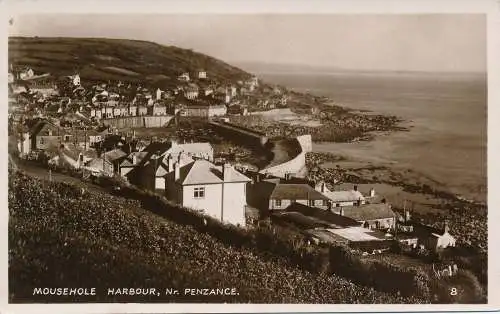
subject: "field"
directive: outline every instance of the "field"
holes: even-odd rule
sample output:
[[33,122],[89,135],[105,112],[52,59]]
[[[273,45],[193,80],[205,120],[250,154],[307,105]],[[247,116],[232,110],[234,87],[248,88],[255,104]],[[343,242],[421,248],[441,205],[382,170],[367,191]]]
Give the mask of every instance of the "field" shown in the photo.
[[209,73],[210,78],[221,82],[234,81],[249,78],[250,74],[214,58],[190,50],[169,46],[164,46],[150,42],[118,39],[80,38],[43,38],[9,37],[9,63],[16,65],[32,67],[35,72],[47,72],[57,76],[73,74],[73,71],[78,71],[83,81],[96,81],[119,80],[133,82],[141,82],[161,86],[175,85],[177,81],[177,76],[186,71],[194,72],[203,69]]
[[155,287],[160,290],[170,287],[181,289],[188,287],[234,287],[239,292],[238,296],[208,296],[198,297],[157,295],[141,298],[142,302],[159,302],[174,301],[178,302],[331,303],[412,303],[424,301],[414,298],[402,298],[357,285],[340,277],[313,273],[293,267],[276,258],[272,258],[249,248],[228,246],[211,237],[188,226],[179,225],[153,214],[141,207],[139,202],[114,196],[98,191],[90,191],[83,197],[79,189],[70,184],[50,182],[32,178],[19,172],[11,173],[9,183],[9,298],[10,302],[69,302],[66,297],[47,297],[33,296],[33,287],[49,287],[68,286],[97,288],[97,296],[92,300],[82,297],[73,301],[84,302],[138,301],[133,297],[107,296],[105,292],[107,287]]

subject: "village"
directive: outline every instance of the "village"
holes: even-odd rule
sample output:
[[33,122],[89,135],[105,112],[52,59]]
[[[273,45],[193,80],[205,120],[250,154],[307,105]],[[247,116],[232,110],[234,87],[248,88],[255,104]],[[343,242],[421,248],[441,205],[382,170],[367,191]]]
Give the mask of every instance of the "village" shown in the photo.
[[[136,86],[124,82],[86,83],[77,73],[56,78],[47,73],[35,73],[31,68],[11,66],[9,77],[9,137],[15,144],[10,146],[9,155],[42,168],[50,174],[61,169],[70,169],[82,172],[84,177],[115,177],[139,188],[156,193],[185,208],[193,209],[227,224],[250,229],[266,221],[301,236],[312,245],[340,245],[348,247],[364,256],[398,252],[416,259],[432,256],[445,249],[457,245],[447,222],[443,220],[441,229],[431,227],[413,219],[408,208],[398,212],[376,190],[360,191],[354,182],[350,190],[342,190],[333,182],[313,181],[308,178],[305,156],[311,153],[311,135],[302,135],[288,140],[295,145],[294,153],[284,160],[265,166],[244,162],[236,157],[228,158],[228,151],[221,151],[210,139],[218,136],[257,154],[271,151],[273,139],[263,132],[232,123],[232,118],[244,116],[253,111],[287,107],[287,98],[278,87],[263,86],[257,76],[244,81],[221,83],[210,80],[210,73],[203,71],[178,73],[178,87],[165,89]],[[177,134],[143,136],[135,128],[146,130],[171,126],[176,127],[184,121],[196,121],[202,119],[210,129],[202,129],[199,133],[214,134],[202,141]],[[433,271],[438,276],[451,276],[457,272],[457,264],[450,264]]]

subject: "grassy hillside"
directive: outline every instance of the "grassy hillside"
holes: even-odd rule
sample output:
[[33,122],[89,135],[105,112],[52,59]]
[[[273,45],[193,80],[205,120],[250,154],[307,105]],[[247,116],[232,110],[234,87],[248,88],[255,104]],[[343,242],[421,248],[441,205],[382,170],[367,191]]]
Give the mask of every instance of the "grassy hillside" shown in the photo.
[[9,42],[9,63],[21,66],[27,65],[33,68],[36,72],[48,72],[55,75],[71,75],[77,70],[83,79],[89,81],[99,81],[118,80],[134,82],[141,82],[146,81],[151,84],[165,85],[174,83],[181,72],[189,71],[192,75],[200,69],[206,70],[210,78],[221,82],[238,80],[248,78],[250,74],[219,60],[197,52],[172,46],[163,46],[152,42],[132,40],[95,38],[48,38],[10,37]]
[[[130,200],[89,189],[86,197],[81,196],[77,187],[72,184],[42,181],[18,172],[10,173],[9,188],[9,293],[11,302],[98,302],[115,301],[176,302],[335,303],[411,303],[423,301],[413,297],[397,297],[355,284],[336,275],[317,274],[302,270],[287,264],[280,258],[271,258],[258,251],[243,247],[228,246],[205,233],[160,217],[144,209],[138,201]],[[171,288],[236,288],[239,294],[235,296],[186,296],[182,294],[169,296],[163,294],[144,297],[107,296],[107,288],[142,287],[162,289]],[[97,295],[93,297],[33,296],[33,287],[96,287]]]

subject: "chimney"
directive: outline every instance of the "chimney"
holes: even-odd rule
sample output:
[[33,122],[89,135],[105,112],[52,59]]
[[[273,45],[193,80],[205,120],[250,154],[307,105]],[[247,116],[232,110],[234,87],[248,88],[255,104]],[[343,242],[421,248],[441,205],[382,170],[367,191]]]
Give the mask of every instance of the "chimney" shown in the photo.
[[324,181],[321,185],[321,193],[325,193],[326,188],[326,184]]
[[167,167],[168,172],[174,171],[173,170],[173,159],[170,153],[167,157]]
[[358,191],[358,186],[356,185],[354,185],[353,189],[354,191]]
[[180,179],[180,165],[177,163],[175,163],[174,166],[174,170],[175,174],[174,177],[175,181],[176,181]]
[[225,163],[222,168],[222,170],[223,180],[225,181],[229,179],[229,174],[228,170],[232,167],[231,166],[229,163]]
[[343,216],[343,207],[340,207],[339,215],[342,216]]
[[374,188],[371,188],[370,191],[370,197],[375,197],[375,192]]

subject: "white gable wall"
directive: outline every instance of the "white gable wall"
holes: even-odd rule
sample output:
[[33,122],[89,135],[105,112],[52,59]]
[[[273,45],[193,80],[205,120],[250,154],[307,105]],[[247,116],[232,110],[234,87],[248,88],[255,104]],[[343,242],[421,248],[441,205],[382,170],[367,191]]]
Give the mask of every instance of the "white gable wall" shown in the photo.
[[246,183],[244,182],[242,183],[224,183],[224,192],[223,221],[226,222],[237,225],[245,226],[246,219],[245,217],[246,195]]
[[[183,196],[182,205],[185,207],[202,210],[208,215],[209,215],[220,220],[221,219],[222,197],[222,184],[207,184],[205,185],[189,185],[183,186]],[[194,198],[194,189],[199,187],[205,187],[205,194],[203,198]]]

